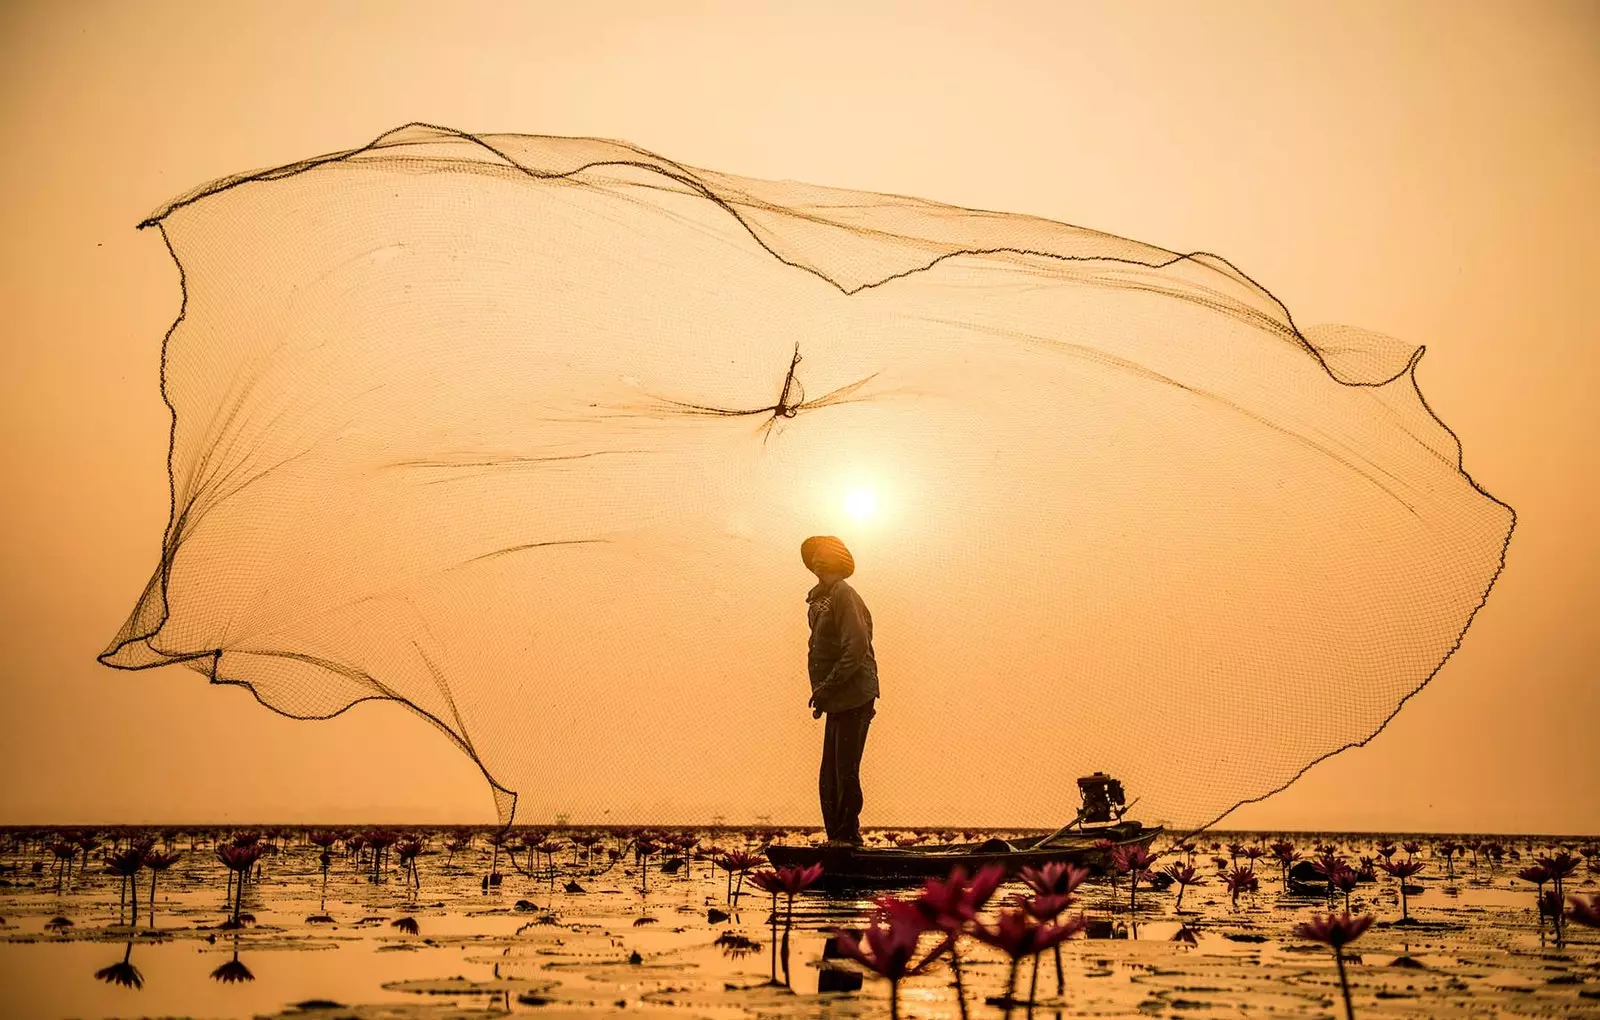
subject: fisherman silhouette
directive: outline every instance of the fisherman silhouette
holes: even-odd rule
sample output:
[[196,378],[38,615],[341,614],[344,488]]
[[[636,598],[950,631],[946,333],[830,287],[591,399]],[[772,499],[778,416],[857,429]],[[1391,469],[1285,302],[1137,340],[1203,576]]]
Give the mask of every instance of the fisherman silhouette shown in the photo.
[[872,618],[860,595],[844,580],[854,574],[854,558],[841,540],[832,536],[812,536],[801,544],[802,561],[819,580],[807,595],[810,634],[808,662],[813,719],[827,714],[819,779],[819,796],[829,844],[861,845],[859,817],[863,802],[859,771],[866,738],[879,692],[878,670],[872,646]]

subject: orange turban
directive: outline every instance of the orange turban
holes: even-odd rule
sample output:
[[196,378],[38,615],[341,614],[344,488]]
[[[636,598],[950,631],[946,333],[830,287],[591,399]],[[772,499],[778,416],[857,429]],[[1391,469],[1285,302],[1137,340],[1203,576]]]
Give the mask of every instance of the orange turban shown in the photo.
[[824,563],[838,567],[843,576],[848,577],[853,574],[855,567],[853,557],[841,540],[833,536],[811,536],[802,543],[801,554],[804,565],[815,574],[819,572],[818,565]]

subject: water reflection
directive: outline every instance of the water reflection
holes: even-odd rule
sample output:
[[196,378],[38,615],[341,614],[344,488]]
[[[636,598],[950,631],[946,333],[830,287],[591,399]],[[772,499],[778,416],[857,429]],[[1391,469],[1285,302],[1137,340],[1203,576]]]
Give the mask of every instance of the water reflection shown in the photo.
[[131,962],[131,951],[133,943],[131,939],[127,942],[123,959],[119,962],[97,970],[94,975],[97,980],[123,987],[138,989],[143,987],[143,975]]
[[[5,1016],[260,1015],[307,994],[353,1003],[403,999],[421,1007],[463,980],[482,987],[484,1003],[510,1010],[602,1000],[683,1002],[703,988],[754,1008],[777,1002],[794,1017],[808,1012],[807,995],[858,992],[874,981],[839,951],[836,928],[862,935],[882,896],[913,900],[919,887],[807,890],[790,907],[783,894],[722,903],[728,881],[693,858],[696,878],[664,873],[661,853],[651,858],[650,894],[641,899],[639,878],[600,858],[595,876],[563,850],[553,891],[542,859],[537,880],[507,865],[506,887],[480,899],[480,880],[494,850],[484,841],[458,865],[430,864],[429,902],[396,872],[390,888],[371,889],[369,861],[349,861],[307,840],[271,857],[272,882],[245,877],[241,910],[238,878],[202,844],[138,891],[143,921],[153,903],[167,931],[119,926],[128,916],[112,907],[122,877],[77,854],[72,894],[54,899],[48,838],[6,846],[0,831],[0,873],[15,887],[0,890],[0,992]],[[958,986],[954,965],[901,986],[919,1015],[998,1020],[1008,1005],[1017,1020],[1029,1009],[1041,1020],[1062,1009],[1067,990],[1107,989],[1108,1000],[1144,994],[1148,988],[1207,987],[1220,1015],[1263,997],[1309,1014],[1325,989],[1329,968],[1307,968],[1285,931],[1308,912],[1326,908],[1326,887],[1309,897],[1289,892],[1261,895],[1259,909],[1233,912],[1228,894],[1200,889],[1176,912],[1177,887],[1127,910],[1127,885],[1115,900],[1103,880],[1079,893],[1093,940],[1021,960],[1012,995],[1005,994],[1009,959],[963,935]],[[1558,956],[1549,905],[1543,919],[1550,952],[1541,954],[1535,885],[1507,873],[1459,885],[1459,896],[1448,897],[1423,874],[1432,909],[1414,925],[1402,924],[1396,883],[1358,885],[1351,906],[1382,915],[1352,988],[1367,996],[1417,981],[1462,981],[1478,997],[1536,1002],[1541,1016],[1571,1011],[1596,944],[1567,930],[1568,955]],[[241,953],[247,934],[256,952],[276,951],[268,972],[257,975]],[[259,917],[262,931],[218,927],[237,910],[241,926]],[[437,945],[431,953],[389,952],[423,947],[422,926]],[[1524,976],[1545,969],[1562,980],[1546,984]],[[992,913],[1015,901],[1002,886]],[[864,1002],[884,1005],[881,983]],[[12,999],[19,985],[32,999],[21,1005]],[[823,999],[816,1008],[854,1010]],[[142,947],[138,966],[130,958],[134,942]],[[1117,979],[1080,984],[1078,976]]]
[[239,948],[237,935],[235,934],[232,959],[213,970],[210,975],[212,979],[227,984],[255,981],[255,976],[247,966],[239,960]]
[[725,931],[716,938],[714,944],[720,947],[724,956],[733,959],[741,959],[759,951],[761,947],[760,943],[736,932]]

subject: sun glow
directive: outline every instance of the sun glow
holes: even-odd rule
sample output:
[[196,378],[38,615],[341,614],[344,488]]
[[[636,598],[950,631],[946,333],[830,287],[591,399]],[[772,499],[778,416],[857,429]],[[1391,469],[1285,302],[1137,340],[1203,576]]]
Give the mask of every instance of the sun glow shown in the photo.
[[876,495],[873,490],[865,488],[853,488],[846,493],[844,501],[844,508],[847,514],[857,521],[869,519],[875,516],[878,508]]

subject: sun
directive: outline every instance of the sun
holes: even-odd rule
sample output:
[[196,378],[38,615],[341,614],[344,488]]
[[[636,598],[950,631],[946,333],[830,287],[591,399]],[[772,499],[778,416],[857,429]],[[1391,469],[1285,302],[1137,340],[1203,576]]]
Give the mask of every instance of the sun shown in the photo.
[[877,512],[877,497],[873,490],[866,488],[854,488],[847,492],[844,499],[844,511],[855,520],[862,521],[872,518]]

